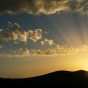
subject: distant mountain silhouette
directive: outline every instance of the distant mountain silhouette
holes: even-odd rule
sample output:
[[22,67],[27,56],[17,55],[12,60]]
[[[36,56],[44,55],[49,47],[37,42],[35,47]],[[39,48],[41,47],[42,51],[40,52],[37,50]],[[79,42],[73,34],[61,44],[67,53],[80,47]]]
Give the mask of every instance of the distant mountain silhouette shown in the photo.
[[79,86],[81,88],[88,88],[88,72],[86,71],[81,70],[73,72],[65,71],[58,71],[47,74],[40,76],[28,78],[18,79],[5,79],[1,78],[0,81],[0,83],[6,83],[10,85],[12,84],[16,85],[14,84],[20,84],[20,82],[22,86],[23,84],[26,85],[31,85],[33,82],[33,84],[38,83],[36,84],[40,83],[39,84],[43,83],[44,85],[48,83],[49,84],[51,85],[56,83],[58,86],[70,86],[71,84],[71,87],[70,88],[76,87]]

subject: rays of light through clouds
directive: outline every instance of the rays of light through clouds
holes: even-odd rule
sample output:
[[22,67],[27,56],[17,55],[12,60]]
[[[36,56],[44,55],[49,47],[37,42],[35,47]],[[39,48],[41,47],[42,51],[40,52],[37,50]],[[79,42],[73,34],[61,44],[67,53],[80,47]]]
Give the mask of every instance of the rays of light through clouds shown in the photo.
[[[36,49],[22,48],[15,50],[13,50],[11,57],[12,56],[28,56],[41,55],[39,56],[44,55],[62,55],[71,54],[75,54],[80,52],[84,52],[86,51],[87,53],[88,49],[87,40],[85,40],[85,38],[87,39],[87,35],[86,33],[88,32],[83,32],[83,34],[82,34],[84,42],[83,43],[80,39],[80,43],[79,40],[80,34],[76,34],[78,33],[74,30],[69,32],[68,30],[66,35],[66,33],[64,34],[60,33],[64,39],[65,41],[66,39],[67,45],[63,45],[56,43],[55,42],[53,39],[47,39],[45,36],[42,40],[43,34],[44,34],[46,33],[41,30],[43,29],[35,29],[35,31],[30,30],[26,32],[27,31],[22,31],[19,24],[16,23],[12,25],[10,22],[9,22],[12,29],[9,29],[12,31],[8,33],[7,31],[6,33],[4,29],[2,29],[0,30],[1,36],[0,34],[1,41],[10,42],[12,41],[15,46],[17,44],[18,46],[20,41],[21,42],[26,43],[31,40],[35,43],[39,40],[40,40],[39,42],[41,46],[41,47],[45,48],[44,47],[46,48],[47,45],[47,49]],[[9,55],[7,54],[6,56],[9,56],[10,54]],[[2,53],[1,56],[3,55]],[[3,48],[2,46],[1,48]]]
[[70,70],[70,71],[82,69],[84,70],[88,70],[88,64],[87,66],[88,58],[88,0],[0,0],[0,76],[3,77],[26,77],[38,75],[58,70]]

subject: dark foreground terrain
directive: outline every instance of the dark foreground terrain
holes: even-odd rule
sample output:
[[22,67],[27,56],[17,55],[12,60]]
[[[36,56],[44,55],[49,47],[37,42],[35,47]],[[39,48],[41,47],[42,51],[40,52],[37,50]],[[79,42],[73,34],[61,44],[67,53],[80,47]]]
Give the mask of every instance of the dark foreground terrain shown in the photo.
[[[13,85],[13,86],[17,85],[24,86],[22,85],[27,86],[32,86],[30,85],[34,86],[38,85],[38,84],[43,86],[41,88],[47,84],[50,85],[55,85],[56,86],[57,84],[57,88],[60,88],[58,87],[62,88],[64,85],[64,87],[69,86],[71,87],[69,88],[88,88],[88,72],[86,71],[80,70],[78,71],[73,72],[65,71],[59,71],[55,72],[40,76],[31,78],[17,79],[5,79],[1,78],[0,80],[0,84],[4,84],[6,86],[11,85],[9,86]],[[60,87],[61,85],[62,87]]]

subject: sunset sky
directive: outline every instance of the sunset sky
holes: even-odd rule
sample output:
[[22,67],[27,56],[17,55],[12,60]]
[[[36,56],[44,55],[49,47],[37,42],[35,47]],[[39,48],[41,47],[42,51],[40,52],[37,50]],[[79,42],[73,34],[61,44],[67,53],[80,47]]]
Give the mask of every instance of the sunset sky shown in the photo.
[[40,75],[60,70],[65,70],[74,71],[82,69],[82,70],[86,70],[88,71],[88,43],[88,0],[0,0],[0,77],[9,77],[11,78],[16,77],[14,78],[19,77],[23,78],[24,77],[28,77]]

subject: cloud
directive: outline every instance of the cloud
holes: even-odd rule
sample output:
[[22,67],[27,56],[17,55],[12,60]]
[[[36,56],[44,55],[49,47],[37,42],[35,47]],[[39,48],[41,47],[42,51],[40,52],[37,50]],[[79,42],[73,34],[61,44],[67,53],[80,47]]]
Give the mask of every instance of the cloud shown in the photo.
[[83,53],[81,54],[86,53],[87,55],[88,51],[88,45],[84,44],[86,45],[83,45],[79,48],[68,47],[63,45],[55,44],[55,47],[54,48],[40,49],[30,49],[30,50],[27,48],[21,48],[16,51],[14,51],[11,53],[10,54],[6,53],[0,54],[0,56],[5,57],[10,57],[8,58],[17,57],[24,57],[37,56],[55,56],[60,55],[58,56],[62,55],[60,56],[65,55],[71,55],[78,54]]
[[30,56],[30,52],[29,49],[25,48],[22,48],[18,50],[17,53],[19,55],[26,56]]
[[18,35],[14,32],[12,32],[10,38],[11,36],[11,40],[15,41],[18,40]]
[[0,44],[0,48],[3,48],[4,46]]
[[88,14],[88,0],[0,0],[0,12],[3,13],[9,13],[9,14],[13,13],[17,13],[24,12],[34,14],[52,14],[62,11],[76,11],[81,13]]
[[21,28],[19,24],[18,23],[14,23],[8,22],[8,23],[10,30],[18,34],[19,34],[20,31],[21,33]]
[[3,40],[8,40],[6,41],[11,40],[10,33],[6,33],[3,29],[1,30],[0,31],[0,39]]
[[28,38],[28,36],[27,32],[23,31],[25,32],[23,32],[18,35],[19,37],[19,41],[26,42],[27,42]]
[[88,52],[88,45],[83,45],[79,48],[67,47],[63,45],[55,44],[55,47],[53,48],[49,48],[41,50],[43,49],[30,49],[30,50],[26,48],[22,48],[20,49],[16,52],[17,54],[15,55],[24,56],[49,56],[62,55],[71,55],[75,54]]
[[85,15],[88,15],[88,0],[69,0],[69,3],[68,1],[67,6],[70,12],[71,11],[78,12]]
[[9,32],[5,31],[4,29],[0,29],[0,38],[1,40],[10,41],[17,42],[18,41],[26,43],[28,40],[29,39],[33,41],[33,42],[37,42],[37,41],[42,39],[43,35],[43,33],[42,29],[35,29],[34,31],[32,30],[26,31],[22,31],[22,30],[19,24],[17,23],[11,24],[13,23],[9,22],[9,30],[8,28]]
[[49,45],[50,46],[54,45],[54,40],[50,39],[46,39],[48,38],[44,39],[44,41],[41,41],[41,45],[45,46],[43,45]]
[[36,42],[41,39],[42,39],[43,32],[42,29],[37,29],[34,31],[30,30],[28,31],[29,35],[29,37],[32,41]]
[[3,29],[0,30],[0,39],[3,40],[10,41],[14,41],[18,40],[19,37],[18,36],[21,31],[21,29],[17,23],[12,24],[11,22],[8,22],[9,26],[9,32],[8,32]]
[[52,1],[48,0],[0,0],[0,12],[13,13],[17,12],[17,13],[21,12],[25,12],[29,13],[38,14],[42,13],[47,14],[54,13],[58,11],[60,11],[64,9],[65,9],[65,4],[70,0],[50,0]]
[[82,0],[78,2],[80,2],[79,9],[80,7],[79,11],[84,14],[88,15],[88,0]]
[[11,25],[12,24],[8,25],[12,27],[9,28],[10,32],[8,32],[3,29],[0,30],[0,38],[1,40],[10,41],[14,41],[18,40],[19,37],[18,36],[19,34],[17,33],[21,31],[19,31],[19,26],[18,28],[17,23],[13,23],[15,24]]

